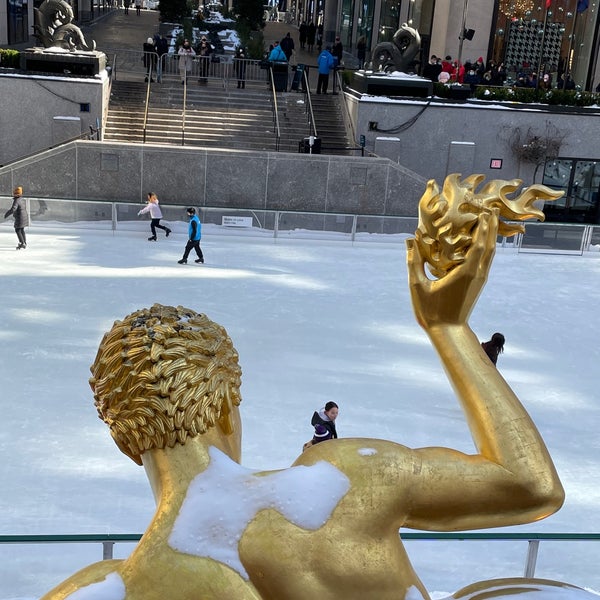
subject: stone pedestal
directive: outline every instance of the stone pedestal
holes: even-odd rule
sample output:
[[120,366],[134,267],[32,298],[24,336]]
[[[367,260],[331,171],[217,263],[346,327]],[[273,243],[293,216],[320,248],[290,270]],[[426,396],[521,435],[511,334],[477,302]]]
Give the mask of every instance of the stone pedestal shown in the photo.
[[106,66],[106,54],[96,51],[66,51],[55,48],[31,48],[21,52],[21,68],[26,71],[41,73],[61,74],[68,76],[93,76],[99,74]]
[[400,96],[421,97],[427,97],[432,95],[433,91],[433,85],[430,80],[416,76],[410,76],[398,77],[383,73],[376,73],[365,71],[359,71],[354,73],[353,80],[350,87],[363,94],[378,96],[385,96],[396,97]]

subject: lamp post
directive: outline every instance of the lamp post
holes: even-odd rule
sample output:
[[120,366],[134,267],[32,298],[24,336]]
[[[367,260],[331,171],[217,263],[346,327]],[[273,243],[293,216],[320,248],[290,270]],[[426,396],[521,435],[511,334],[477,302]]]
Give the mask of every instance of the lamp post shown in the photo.
[[463,48],[463,44],[465,35],[466,25],[466,20],[468,5],[468,0],[464,0],[461,28],[459,38],[459,48],[457,60],[457,77],[458,79],[458,74],[461,64]]
[[545,67],[544,58],[544,49],[546,33],[547,22],[548,16],[552,14],[548,5],[546,9],[545,8],[543,27],[541,31],[541,37],[540,52],[537,71],[536,84],[537,88],[539,88],[541,80],[543,79],[542,66],[543,63]]

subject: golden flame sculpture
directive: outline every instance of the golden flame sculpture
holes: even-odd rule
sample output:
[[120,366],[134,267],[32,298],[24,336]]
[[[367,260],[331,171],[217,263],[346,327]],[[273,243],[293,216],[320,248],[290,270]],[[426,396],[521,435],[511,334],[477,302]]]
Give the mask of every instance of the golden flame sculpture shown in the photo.
[[[565,495],[548,451],[527,412],[482,349],[466,320],[489,273],[498,234],[519,230],[499,218],[543,217],[532,201],[556,198],[559,194],[535,185],[513,200],[507,199],[519,182],[490,181],[479,193],[475,191],[483,176],[448,177],[441,192],[431,181],[421,201],[419,229],[407,246],[410,291],[415,313],[438,353],[462,407],[476,447],[471,455],[439,446],[412,449],[389,441],[374,439],[335,439],[308,448],[288,469],[258,472],[239,466],[241,433],[238,355],[224,329],[190,308],[155,306],[135,312],[113,326],[100,345],[90,379],[100,416],[108,425],[120,449],[145,468],[157,502],[156,515],[129,558],[92,564],[44,595],[43,600],[95,597],[110,600],[304,600],[311,598],[350,600],[429,599],[427,590],[412,567],[397,530],[401,527],[442,531],[452,531],[526,523],[546,517],[560,508]],[[524,588],[510,580],[478,584],[456,595],[461,598],[485,597],[489,588],[513,594]],[[426,263],[435,277],[427,276]]]

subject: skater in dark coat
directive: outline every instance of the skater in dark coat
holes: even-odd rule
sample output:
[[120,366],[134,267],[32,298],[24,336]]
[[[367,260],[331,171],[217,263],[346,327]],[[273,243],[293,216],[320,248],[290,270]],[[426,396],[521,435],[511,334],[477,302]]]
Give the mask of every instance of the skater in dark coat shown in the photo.
[[505,339],[504,335],[500,333],[494,333],[491,340],[482,343],[481,345],[487,355],[494,365],[497,363],[498,355],[502,352],[504,347]]
[[4,215],[5,219],[12,215],[14,216],[14,227],[18,240],[17,250],[24,249],[26,248],[26,240],[25,227],[28,227],[30,223],[29,215],[27,210],[26,201],[22,196],[23,192],[22,187],[19,186],[14,189],[13,194],[13,202],[11,207]]
[[311,420],[311,425],[315,426],[318,425],[323,425],[330,433],[332,439],[337,439],[338,437],[335,424],[335,421],[338,415],[338,405],[334,402],[331,401],[326,403],[324,407],[314,413]]

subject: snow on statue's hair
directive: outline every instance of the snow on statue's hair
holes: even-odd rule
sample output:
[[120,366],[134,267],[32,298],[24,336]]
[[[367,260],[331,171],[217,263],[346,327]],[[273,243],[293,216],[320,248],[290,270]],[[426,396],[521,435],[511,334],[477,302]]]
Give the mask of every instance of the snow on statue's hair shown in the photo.
[[166,448],[185,443],[188,438],[204,433],[218,422],[226,435],[234,431],[229,416],[233,407],[240,404],[241,369],[238,363],[238,355],[225,329],[204,315],[183,307],[174,307],[155,304],[152,308],[139,310],[116,322],[103,338],[91,370],[90,383],[99,415],[108,425],[113,438],[121,450],[141,465],[141,454],[148,450]]

